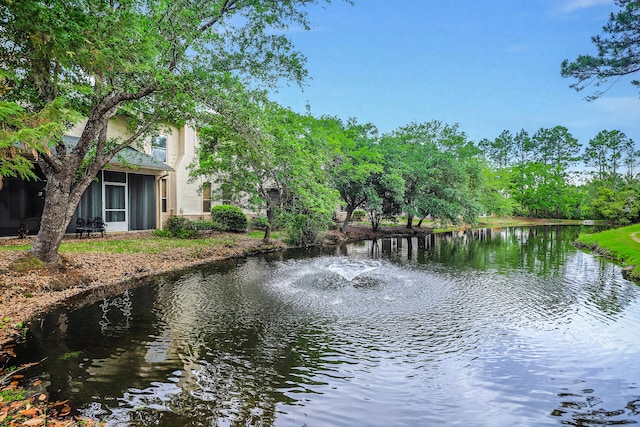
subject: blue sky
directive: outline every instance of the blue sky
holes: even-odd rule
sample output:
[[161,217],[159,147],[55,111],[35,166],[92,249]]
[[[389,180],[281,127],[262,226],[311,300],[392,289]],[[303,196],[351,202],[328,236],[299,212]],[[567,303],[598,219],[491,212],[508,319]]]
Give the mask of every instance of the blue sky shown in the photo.
[[574,60],[579,54],[596,53],[590,37],[600,33],[610,13],[618,9],[612,0],[356,0],[353,6],[334,0],[331,4],[310,9],[313,31],[291,31],[290,35],[296,46],[308,58],[307,67],[311,78],[302,91],[297,85],[283,86],[272,99],[301,113],[308,102],[314,115],[329,115],[343,118],[356,117],[359,122],[372,122],[384,133],[414,121],[440,120],[449,124],[457,123],[474,142],[484,138],[495,139],[505,128],[515,133],[523,128],[532,134],[541,127],[565,126],[584,145],[602,129],[620,129],[640,145],[640,97],[628,78],[622,79],[600,99],[590,103],[583,99],[589,93],[577,92],[568,86],[574,81],[560,77],[560,65],[563,59]]

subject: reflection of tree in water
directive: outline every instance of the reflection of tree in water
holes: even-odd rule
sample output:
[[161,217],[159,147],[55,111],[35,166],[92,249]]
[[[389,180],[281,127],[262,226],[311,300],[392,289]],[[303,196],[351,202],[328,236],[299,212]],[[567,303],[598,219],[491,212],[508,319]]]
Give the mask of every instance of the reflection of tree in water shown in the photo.
[[[567,278],[574,267],[567,267],[567,261],[577,250],[571,245],[579,233],[581,226],[537,226],[535,227],[512,227],[496,229],[480,229],[431,234],[423,238],[388,238],[375,241],[370,246],[370,256],[375,258],[386,257],[398,263],[414,262],[424,265],[434,263],[452,266],[461,271],[472,269],[503,275],[518,272],[535,275],[542,278],[554,278],[538,285],[551,286],[547,291],[550,305],[560,301],[576,299],[570,292],[587,292],[589,298],[600,310],[608,315],[620,313],[635,298],[633,290],[620,285],[619,272],[606,261],[600,261],[600,268],[588,272],[588,276],[580,277],[579,289],[573,289],[558,279]],[[579,280],[570,276],[568,280]]]
[[640,396],[636,399],[628,402],[624,408],[606,409],[602,407],[603,401],[600,397],[596,396],[594,389],[585,389],[575,393],[565,391],[557,395],[561,399],[560,406],[552,411],[551,415],[560,419],[560,424],[578,427],[590,427],[596,425],[617,425],[638,424],[633,418],[640,415]]
[[[214,269],[186,274],[173,282],[156,286],[157,295],[147,301],[147,305],[153,304],[154,326],[146,328],[146,339],[121,337],[119,354],[108,358],[107,362],[89,367],[90,376],[98,379],[118,376],[123,392],[116,405],[105,400],[98,408],[89,409],[90,413],[132,426],[219,425],[270,425],[276,417],[276,404],[296,401],[290,394],[293,383],[305,391],[304,383],[313,386],[313,378],[305,374],[320,363],[330,341],[321,327],[310,326],[260,288],[246,283],[247,269],[261,268],[259,260],[251,260],[233,269]],[[297,366],[304,366],[306,370],[294,371]]]
[[[127,329],[130,327],[132,303],[128,289],[123,295],[112,298],[105,298],[99,306],[102,311],[102,317],[99,323],[101,332],[104,334],[108,329],[121,329],[119,328]],[[113,311],[117,312],[116,316],[123,318],[122,322],[114,321],[109,314]]]

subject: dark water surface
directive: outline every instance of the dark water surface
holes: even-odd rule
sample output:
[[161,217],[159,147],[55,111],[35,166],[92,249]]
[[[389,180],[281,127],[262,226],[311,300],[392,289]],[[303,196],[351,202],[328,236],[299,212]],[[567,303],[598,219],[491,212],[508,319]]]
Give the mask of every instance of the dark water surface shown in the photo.
[[636,424],[640,419],[640,288],[621,278],[620,267],[574,249],[570,243],[579,230],[570,226],[482,230],[471,235],[445,235],[418,239],[388,239],[352,245],[326,252],[292,252],[226,263],[163,278],[117,298],[69,313],[58,313],[43,320],[21,355],[26,361],[49,357],[34,375],[41,375],[54,399],[70,398],[83,414],[106,421],[108,426],[462,426],[582,426]]

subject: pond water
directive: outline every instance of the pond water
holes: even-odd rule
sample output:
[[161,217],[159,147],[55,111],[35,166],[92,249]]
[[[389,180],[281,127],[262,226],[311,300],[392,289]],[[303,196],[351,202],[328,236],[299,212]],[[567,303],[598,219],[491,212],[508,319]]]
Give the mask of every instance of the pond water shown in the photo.
[[106,421],[107,426],[436,426],[445,425],[476,426],[618,425],[640,422],[640,288],[621,278],[620,267],[573,248],[570,243],[580,230],[571,226],[479,230],[472,233],[434,235],[423,239],[385,239],[323,251],[294,251],[220,264],[154,280],[141,288],[77,311],[53,313],[31,329],[33,336],[21,350],[21,361],[48,359],[28,373],[43,378],[52,399],[70,399],[83,415]]

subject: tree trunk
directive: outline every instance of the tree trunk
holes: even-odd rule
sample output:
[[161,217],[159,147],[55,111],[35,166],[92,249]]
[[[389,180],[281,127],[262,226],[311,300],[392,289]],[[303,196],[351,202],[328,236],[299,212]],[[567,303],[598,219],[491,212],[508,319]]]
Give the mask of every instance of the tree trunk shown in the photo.
[[421,226],[425,218],[426,217],[422,217],[419,221],[417,225],[417,228],[421,228]]
[[78,196],[71,194],[71,181],[73,177],[73,170],[67,173],[51,174],[47,174],[47,183],[45,189],[45,200],[42,219],[41,217],[40,229],[32,246],[29,252],[33,254],[44,262],[53,263],[58,261],[58,250],[67,228],[79,201],[80,197],[82,193]]
[[268,208],[267,211],[267,225],[265,229],[265,233],[263,238],[263,242],[268,243],[270,242],[270,239],[273,221],[274,217],[272,209]]
[[352,215],[355,210],[355,207],[351,206],[347,206],[346,216],[344,221],[341,227],[341,231],[342,233],[346,233],[347,231],[349,221],[350,222]]
[[407,221],[406,228],[411,229],[412,227],[413,215],[409,215],[408,213],[407,217]]

